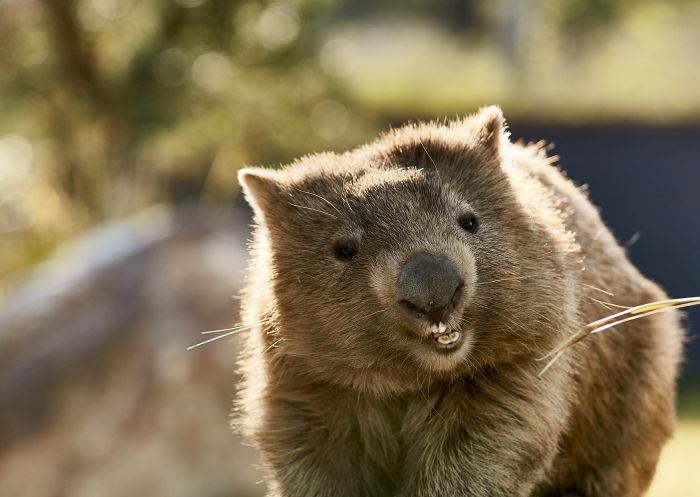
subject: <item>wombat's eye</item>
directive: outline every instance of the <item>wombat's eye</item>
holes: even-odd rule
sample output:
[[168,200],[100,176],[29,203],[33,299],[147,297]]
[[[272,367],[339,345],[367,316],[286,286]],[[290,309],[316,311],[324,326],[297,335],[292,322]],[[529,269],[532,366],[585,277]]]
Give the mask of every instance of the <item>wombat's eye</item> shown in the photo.
[[473,233],[477,230],[478,224],[475,214],[470,213],[463,216],[460,220],[460,225],[465,231]]
[[354,241],[350,240],[338,240],[334,245],[334,254],[336,258],[342,261],[346,261],[350,259],[357,254],[357,245]]

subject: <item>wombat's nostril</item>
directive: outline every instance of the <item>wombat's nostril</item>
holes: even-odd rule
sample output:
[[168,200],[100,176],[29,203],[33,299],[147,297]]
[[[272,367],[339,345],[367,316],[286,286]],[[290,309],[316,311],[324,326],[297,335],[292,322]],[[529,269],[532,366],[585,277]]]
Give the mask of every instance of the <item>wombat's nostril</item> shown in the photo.
[[419,312],[427,316],[437,323],[441,321],[457,303],[462,292],[464,283],[458,272],[450,262],[443,258],[422,253],[417,253],[409,259],[401,269],[397,281],[397,293],[400,303],[409,309]]

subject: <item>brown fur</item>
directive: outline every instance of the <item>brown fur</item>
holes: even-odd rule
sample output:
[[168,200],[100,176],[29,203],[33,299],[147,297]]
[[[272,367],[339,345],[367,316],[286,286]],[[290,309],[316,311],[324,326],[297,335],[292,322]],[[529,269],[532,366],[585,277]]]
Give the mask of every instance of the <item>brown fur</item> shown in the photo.
[[[243,317],[250,328],[247,347],[241,362],[245,380],[240,394],[241,426],[261,451],[272,497],[486,496],[530,496],[629,497],[641,495],[651,480],[660,450],[674,427],[674,388],[683,337],[676,312],[635,321],[581,343],[542,377],[536,376],[544,363],[535,361],[586,323],[612,313],[594,299],[630,306],[664,298],[663,292],[633,267],[586,197],[565,178],[540,148],[509,143],[500,110],[491,106],[461,121],[412,125],[395,130],[369,145],[344,154],[323,154],[307,157],[279,171],[247,168],[239,176],[255,212],[256,223]],[[463,329],[467,343],[460,352],[448,355],[433,352],[426,340],[411,333],[412,322],[398,308],[394,293],[397,270],[418,250],[449,259],[467,281],[464,299],[450,318],[450,325]],[[335,259],[334,242],[350,239],[357,243],[358,253],[350,262]],[[457,219],[466,211],[477,213],[480,223],[477,233],[463,232]],[[611,298],[593,287],[615,294]]]

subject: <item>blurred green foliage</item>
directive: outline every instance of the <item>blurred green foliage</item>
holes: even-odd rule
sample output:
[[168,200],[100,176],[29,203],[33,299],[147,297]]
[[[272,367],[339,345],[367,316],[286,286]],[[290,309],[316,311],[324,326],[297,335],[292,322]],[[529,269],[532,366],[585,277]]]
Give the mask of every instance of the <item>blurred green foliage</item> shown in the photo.
[[370,137],[388,121],[468,112],[485,103],[501,103],[510,119],[577,121],[627,119],[655,121],[692,120],[700,116],[699,5],[689,0],[473,0],[64,0],[0,0],[0,303],[20,274],[61,242],[104,220],[122,216],[156,203],[228,205],[238,190],[234,171],[243,164],[275,164],[312,151],[347,148]]
[[511,120],[569,123],[638,122],[661,124],[697,121],[700,111],[700,66],[697,55],[700,50],[700,3],[681,0],[606,1],[494,0],[479,3],[472,8],[470,25],[459,31],[446,31],[446,20],[432,16],[396,21],[393,11],[386,12],[383,24],[351,23],[344,27],[343,35],[358,41],[362,63],[348,85],[353,97],[378,112],[398,119],[410,116],[453,115],[470,111],[485,103],[499,103]]
[[229,203],[237,190],[234,172],[244,163],[275,163],[310,150],[344,146],[359,140],[353,135],[362,128],[341,101],[337,84],[321,70],[318,56],[319,30],[331,10],[327,0],[307,0],[276,2],[215,0],[67,0],[0,2],[0,213],[0,285],[19,269],[32,264],[60,241],[101,220],[120,216],[154,203]]

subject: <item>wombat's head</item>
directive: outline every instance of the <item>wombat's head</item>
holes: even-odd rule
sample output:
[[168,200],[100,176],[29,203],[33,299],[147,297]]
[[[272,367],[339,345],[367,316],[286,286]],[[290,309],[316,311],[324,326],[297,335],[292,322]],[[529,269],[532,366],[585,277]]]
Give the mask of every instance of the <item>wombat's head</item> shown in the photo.
[[558,339],[565,309],[572,308],[570,242],[547,192],[510,162],[501,110],[490,107],[471,117],[451,123],[412,126],[396,130],[373,144],[342,155],[324,154],[305,158],[282,170],[244,169],[239,178],[256,213],[258,265],[269,279],[254,284],[271,286],[271,313],[276,317],[271,353],[295,357],[311,375],[365,389],[398,390],[426,384],[431,378],[450,378],[476,367],[487,367],[523,354],[534,356]]

